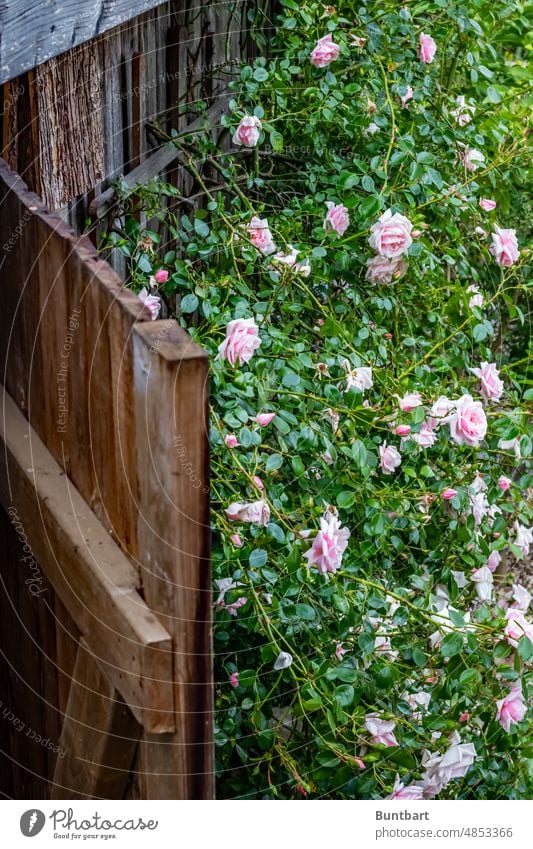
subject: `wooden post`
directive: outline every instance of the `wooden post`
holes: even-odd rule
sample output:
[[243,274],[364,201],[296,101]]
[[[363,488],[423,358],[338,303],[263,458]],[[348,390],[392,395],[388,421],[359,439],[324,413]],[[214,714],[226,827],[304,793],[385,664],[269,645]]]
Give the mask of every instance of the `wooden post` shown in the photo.
[[156,736],[145,734],[141,743],[141,779],[145,798],[203,799],[214,796],[212,726],[213,710],[209,512],[207,387],[208,361],[206,353],[193,342],[190,336],[172,321],[136,325],[133,332],[135,410],[137,425],[137,459],[140,486],[138,539],[142,567],[141,576],[145,600],[174,639],[174,673],[175,733]]

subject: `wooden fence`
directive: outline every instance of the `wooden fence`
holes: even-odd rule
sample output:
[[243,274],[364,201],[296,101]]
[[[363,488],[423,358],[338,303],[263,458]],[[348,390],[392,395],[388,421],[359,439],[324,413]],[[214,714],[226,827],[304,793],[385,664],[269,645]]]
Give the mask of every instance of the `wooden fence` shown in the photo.
[[78,237],[1,163],[0,172],[1,283],[0,350],[2,411],[0,433],[1,520],[0,715],[0,791],[15,798],[209,798],[213,796],[212,732],[211,593],[209,554],[207,396],[207,356],[174,321],[151,321],[142,304],[98,256],[89,240]]

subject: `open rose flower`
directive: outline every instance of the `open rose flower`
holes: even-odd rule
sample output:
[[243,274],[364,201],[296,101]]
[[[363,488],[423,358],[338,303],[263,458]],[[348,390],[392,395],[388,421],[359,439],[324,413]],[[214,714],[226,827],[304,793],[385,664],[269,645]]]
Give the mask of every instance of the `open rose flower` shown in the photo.
[[334,42],[330,33],[329,33],[317,41],[310,55],[310,60],[313,65],[318,68],[325,68],[332,62],[337,59],[340,53],[340,47]]
[[499,265],[506,267],[513,265],[518,259],[520,254],[515,229],[503,229],[496,225],[492,234],[492,243],[489,250]]
[[480,367],[470,369],[471,372],[481,380],[481,393],[485,401],[493,400],[494,401],[499,401],[504,389],[504,384],[500,378],[498,369],[494,363],[482,362]]
[[276,252],[276,246],[272,239],[272,235],[269,228],[267,219],[260,219],[254,215],[247,227],[248,236],[253,245],[266,256]]
[[483,153],[476,149],[462,143],[458,141],[458,159],[467,171],[472,172],[476,170],[485,163],[485,157]]
[[493,585],[493,575],[491,570],[486,566],[474,571],[471,575],[471,579],[476,585],[476,592],[480,601],[490,601],[492,597]]
[[161,299],[158,297],[150,294],[144,286],[139,293],[138,297],[143,303],[145,307],[149,310],[152,320],[157,320],[161,307]]
[[258,143],[262,126],[261,121],[255,116],[244,116],[241,120],[232,138],[233,145],[241,145],[250,148],[255,147]]
[[394,473],[397,467],[399,467],[401,463],[401,456],[396,448],[392,446],[387,446],[386,441],[379,446],[380,456],[380,467],[383,473],[389,475]]
[[348,543],[350,532],[347,528],[341,528],[339,519],[333,515],[328,515],[321,518],[319,531],[314,539],[311,548],[304,555],[308,562],[308,567],[316,566],[321,575],[330,572],[335,573],[340,567],[343,555]]
[[455,404],[454,412],[450,415],[449,420],[450,434],[453,440],[458,444],[465,444],[471,446],[476,447],[481,443],[485,436],[487,431],[487,420],[481,402],[473,400],[470,395],[463,395]]
[[235,521],[249,522],[255,524],[266,526],[270,519],[270,509],[268,505],[264,500],[251,503],[244,503],[236,502],[229,505],[225,512],[230,520]]
[[398,398],[398,405],[402,411],[406,412],[410,412],[417,407],[421,406],[423,402],[422,397],[419,392],[412,392],[414,393],[409,393],[402,397],[394,396]]
[[327,201],[326,204],[328,211],[323,223],[324,230],[333,229],[338,235],[342,236],[348,228],[350,222],[347,208],[342,204],[335,204],[331,201]]
[[369,242],[370,246],[382,257],[391,258],[399,257],[407,252],[412,242],[411,234],[413,227],[411,223],[406,217],[399,213],[392,214],[391,209],[388,209],[371,228]]
[[465,97],[461,95],[456,98],[457,107],[455,110],[451,110],[450,113],[456,120],[460,127],[464,127],[470,122],[475,111],[475,107],[466,103]]
[[365,279],[373,283],[387,284],[399,279],[406,273],[408,266],[407,262],[401,257],[387,258],[379,254],[367,260],[367,270],[365,275]]
[[408,84],[404,95],[399,95],[402,108],[407,108],[407,104],[410,99],[412,99],[414,93],[412,87]]
[[241,318],[230,321],[227,326],[225,340],[218,346],[218,354],[221,359],[226,359],[233,367],[237,362],[241,365],[247,363],[252,357],[255,351],[261,344],[257,327],[253,319],[243,319]]
[[504,631],[507,641],[512,647],[517,648],[519,642],[524,636],[533,641],[533,624],[528,621],[525,616],[523,611],[514,607],[509,607],[506,612],[505,617],[507,621]]
[[391,720],[382,720],[377,713],[366,714],[365,721],[365,726],[371,737],[371,743],[384,745],[389,747],[398,745],[398,742],[394,734],[394,730],[396,725],[395,721]]
[[437,47],[436,43],[432,37],[422,32],[419,39],[419,59],[424,63],[428,64],[433,61]]
[[484,304],[484,295],[480,292],[479,287],[473,284],[467,288],[467,292],[472,293],[469,299],[469,306],[472,310],[475,307],[482,308]]
[[255,420],[260,426],[265,427],[269,425],[276,415],[275,411],[270,413],[260,413],[256,415]]
[[526,558],[529,554],[530,546],[533,542],[533,529],[525,526],[521,524],[516,520],[514,524],[515,538],[512,542],[521,549]]
[[273,257],[274,262],[288,267],[294,272],[300,274],[305,277],[309,276],[311,272],[311,268],[308,260],[306,259],[298,261],[298,258],[300,251],[296,250],[292,245],[288,245],[288,252],[286,253],[279,251]]
[[437,434],[429,422],[425,421],[421,424],[419,432],[413,433],[411,435],[411,439],[417,444],[420,449],[425,449],[433,446],[437,439]]
[[423,787],[413,784],[405,786],[400,780],[397,773],[392,793],[385,798],[388,800],[401,799],[419,800],[423,798]]
[[523,695],[521,682],[518,682],[513,686],[508,694],[502,699],[497,701],[497,720],[506,732],[511,732],[511,726],[522,721],[527,713],[527,706]]

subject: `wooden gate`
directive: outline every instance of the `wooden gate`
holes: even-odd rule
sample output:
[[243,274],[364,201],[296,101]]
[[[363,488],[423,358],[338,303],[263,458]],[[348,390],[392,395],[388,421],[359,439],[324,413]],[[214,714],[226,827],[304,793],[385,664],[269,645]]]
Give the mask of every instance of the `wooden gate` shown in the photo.
[[147,312],[85,238],[76,237],[2,162],[0,166],[1,299],[0,304],[0,347],[2,414],[0,424],[0,497],[4,510],[0,518],[1,557],[0,562],[0,791],[15,798],[209,798],[213,796],[212,734],[211,593],[209,554],[207,396],[208,357],[174,321],[151,321]]

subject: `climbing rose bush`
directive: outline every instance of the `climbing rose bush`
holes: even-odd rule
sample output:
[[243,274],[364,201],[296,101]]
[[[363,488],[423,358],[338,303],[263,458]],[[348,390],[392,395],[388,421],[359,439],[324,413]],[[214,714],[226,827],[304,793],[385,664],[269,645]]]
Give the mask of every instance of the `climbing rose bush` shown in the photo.
[[[523,564],[533,540],[527,496],[531,481],[526,409],[530,396],[524,370],[527,323],[525,284],[531,256],[528,241],[526,68],[522,59],[525,3],[477,0],[421,2],[341,2],[334,6],[284,0],[268,55],[242,67],[222,122],[224,130],[216,146],[211,135],[174,135],[180,158],[204,200],[202,209],[163,210],[160,199],[177,191],[158,183],[123,196],[127,232],[109,236],[130,257],[131,285],[153,310],[148,291],[171,306],[177,295],[177,319],[211,355],[212,506],[214,537],[217,774],[219,796],[246,798],[526,798],[531,792],[531,751],[527,707],[533,645],[533,622]],[[153,221],[164,224],[177,249],[157,252],[161,234],[126,216],[141,197]],[[170,272],[158,285],[156,271]]]

